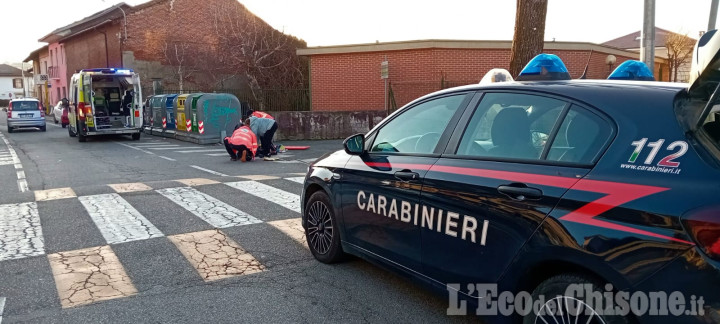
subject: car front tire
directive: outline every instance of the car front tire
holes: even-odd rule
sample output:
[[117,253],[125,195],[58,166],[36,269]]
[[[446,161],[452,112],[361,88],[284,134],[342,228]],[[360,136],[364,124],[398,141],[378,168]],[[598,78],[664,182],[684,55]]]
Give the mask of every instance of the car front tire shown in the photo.
[[[540,314],[536,314],[535,310],[523,318],[523,324],[548,323],[556,323],[557,319],[559,323],[564,323],[563,319],[568,319],[572,322],[579,323],[624,324],[634,323],[631,313],[626,316],[617,315],[613,316],[599,315],[595,308],[600,306],[604,307],[607,305],[590,305],[592,296],[584,296],[580,300],[573,296],[566,296],[569,285],[582,285],[591,284],[594,291],[604,293],[605,284],[590,276],[578,273],[567,273],[554,276],[547,279],[538,285],[534,290],[532,294],[532,300],[539,300],[542,295],[546,303],[541,309]],[[548,310],[552,310],[555,314],[548,313]]]
[[340,233],[335,215],[333,207],[327,194],[321,190],[313,193],[308,201],[304,210],[307,227],[305,231],[307,243],[310,250],[313,255],[318,261],[329,264],[341,261],[345,257],[340,242]]

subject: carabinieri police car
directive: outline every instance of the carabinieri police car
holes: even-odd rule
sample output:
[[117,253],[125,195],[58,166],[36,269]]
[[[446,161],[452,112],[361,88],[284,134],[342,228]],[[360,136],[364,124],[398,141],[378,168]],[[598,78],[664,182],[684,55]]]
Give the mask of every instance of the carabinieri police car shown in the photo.
[[[623,64],[606,80],[571,80],[565,66],[555,55],[542,54],[528,64],[516,81],[481,84],[448,89],[421,97],[392,114],[368,133],[346,138],[343,150],[327,155],[310,166],[303,189],[302,219],[311,253],[322,263],[338,262],[346,252],[413,278],[451,296],[455,293],[478,306],[489,304],[498,296],[478,291],[478,284],[497,283],[497,292],[530,293],[533,301],[543,296],[545,302],[529,311],[506,314],[481,312],[489,320],[534,323],[564,323],[566,318],[573,322],[592,323],[684,323],[720,323],[720,111],[720,33],[708,32],[699,40],[694,53],[690,84],[647,82],[653,74],[639,62]],[[573,285],[592,288],[584,294],[569,294]],[[510,75],[497,74],[489,79],[509,79]]]

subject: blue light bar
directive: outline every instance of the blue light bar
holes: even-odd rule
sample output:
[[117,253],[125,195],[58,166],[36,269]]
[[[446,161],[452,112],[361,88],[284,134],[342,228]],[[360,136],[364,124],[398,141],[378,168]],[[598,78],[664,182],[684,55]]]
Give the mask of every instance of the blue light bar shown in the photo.
[[649,81],[655,81],[653,74],[645,63],[635,60],[628,60],[619,65],[610,75],[608,78],[610,80],[626,80]]
[[520,81],[556,80],[571,80],[571,77],[565,65],[557,55],[551,54],[544,54],[544,53],[536,56],[526,65],[515,80]]
[[81,72],[96,72],[108,74],[110,73],[129,74],[133,73],[133,69],[125,69],[105,68],[93,68],[91,69],[82,69]]

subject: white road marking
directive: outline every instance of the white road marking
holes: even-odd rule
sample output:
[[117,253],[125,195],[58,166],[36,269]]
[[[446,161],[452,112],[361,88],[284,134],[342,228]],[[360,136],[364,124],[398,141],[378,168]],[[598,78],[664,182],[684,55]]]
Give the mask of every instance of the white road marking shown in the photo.
[[205,154],[203,155],[212,156],[228,156],[227,152],[223,153],[217,153]]
[[186,149],[191,147],[181,147],[178,145],[172,145],[174,146],[170,146],[152,147],[147,147],[147,149],[152,150],[169,150]]
[[303,247],[308,248],[304,227],[303,229],[302,224],[301,218],[294,218],[292,219],[281,220],[268,222],[268,224],[276,228],[296,241],[302,245]]
[[157,142],[155,143],[142,143],[133,145],[131,146],[138,147],[153,147],[158,146],[175,145],[165,142]]
[[143,216],[131,205],[115,192],[110,194],[104,194],[88,196],[82,196],[78,198],[93,220],[108,244],[114,244],[165,236],[165,235]]
[[[23,170],[22,165],[20,160],[17,155],[17,154],[12,146],[2,133],[0,133],[0,137],[7,147],[7,152],[9,153],[16,170]],[[22,174],[22,178],[20,178],[21,173],[18,171],[18,177],[17,182],[18,190],[21,192],[25,192],[29,190],[27,182],[25,178],[24,171]]]
[[269,201],[296,212],[300,214],[300,196],[262,183],[255,181],[240,181],[238,182],[234,182],[224,183],[227,185],[255,196]]
[[159,157],[166,160],[172,161],[176,161],[176,160],[171,158],[159,155],[157,156]]
[[63,127],[59,124],[55,124],[54,122],[46,122],[46,125],[49,125],[61,128]]
[[302,184],[304,184],[305,179],[304,175],[303,177],[294,177],[284,178],[287,180]]
[[0,297],[0,323],[2,323],[2,316],[3,314],[6,301],[6,297]]
[[36,202],[28,202],[26,203],[10,204],[0,205],[0,229],[3,233],[0,237],[0,261],[16,259],[40,255],[44,255],[44,241]]
[[176,188],[170,188],[155,190],[178,205],[197,216],[216,228],[222,228],[240,225],[245,225],[259,223],[263,222],[254,217],[214,198],[206,194],[189,187],[180,187]]
[[148,151],[144,150],[141,148],[136,147],[131,145],[128,145],[123,143],[115,142],[118,144],[132,149],[140,151],[147,154],[154,155],[155,155],[155,153]]
[[178,153],[195,153],[214,152],[228,152],[224,149],[200,149],[196,150],[191,150],[175,151]]
[[228,176],[228,175],[215,171],[204,168],[194,165],[190,165],[190,167],[203,171],[216,175],[221,176]]

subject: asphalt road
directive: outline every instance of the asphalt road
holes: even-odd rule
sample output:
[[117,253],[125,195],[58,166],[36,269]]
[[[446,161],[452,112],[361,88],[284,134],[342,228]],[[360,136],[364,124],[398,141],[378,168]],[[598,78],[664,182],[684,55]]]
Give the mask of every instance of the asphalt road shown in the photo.
[[126,137],[90,138],[86,144],[68,136],[67,130],[48,122],[47,132],[31,130],[7,133],[5,113],[0,116],[0,317],[1,323],[24,322],[348,322],[440,322],[467,321],[472,319],[446,316],[447,298],[432,293],[414,283],[355,258],[335,266],[317,263],[308,251],[298,226],[300,182],[310,160],[341,147],[341,141],[284,142],[289,145],[311,145],[311,149],[280,154],[280,161],[231,162],[221,145],[198,145],[144,134],[139,142]]

